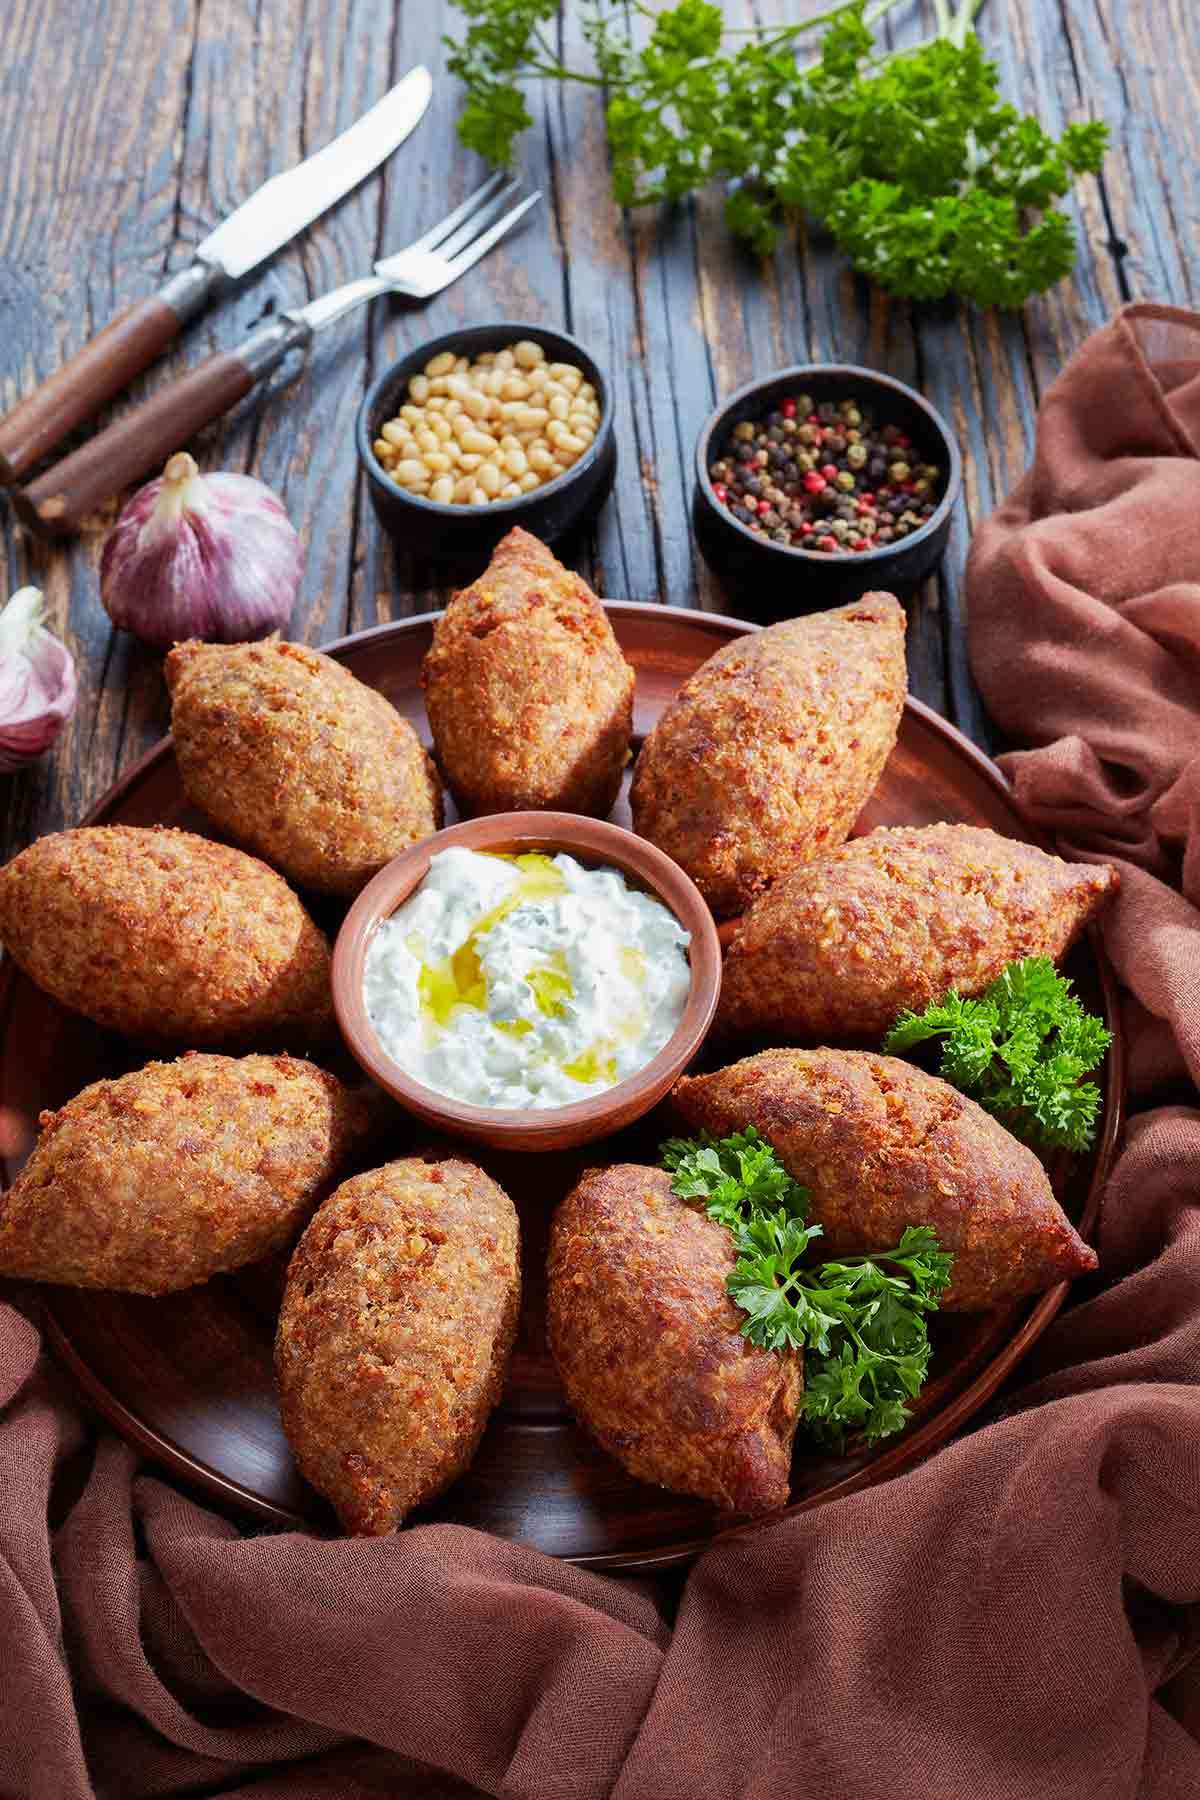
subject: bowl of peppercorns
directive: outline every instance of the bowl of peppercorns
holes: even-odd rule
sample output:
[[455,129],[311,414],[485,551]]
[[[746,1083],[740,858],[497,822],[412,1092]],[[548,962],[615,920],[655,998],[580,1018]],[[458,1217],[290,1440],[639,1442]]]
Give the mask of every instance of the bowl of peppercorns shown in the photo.
[[784,370],[739,389],[709,417],[697,443],[693,519],[702,555],[724,584],[736,590],[736,611],[784,617],[851,601],[872,588],[908,594],[935,569],[945,552],[953,509],[962,484],[959,450],[946,422],[920,394],[889,375],[851,365],[802,365]]

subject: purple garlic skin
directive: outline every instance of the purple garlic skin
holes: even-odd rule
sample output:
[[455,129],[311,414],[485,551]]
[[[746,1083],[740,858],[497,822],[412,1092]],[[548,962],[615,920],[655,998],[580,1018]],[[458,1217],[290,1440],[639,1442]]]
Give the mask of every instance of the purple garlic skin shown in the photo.
[[304,565],[301,542],[276,494],[256,478],[222,471],[203,476],[187,452],[174,454],[160,477],[142,487],[125,506],[104,545],[100,569],[101,599],[114,625],[164,649],[187,638],[226,643],[256,640],[288,624]]
[[41,624],[43,609],[41,592],[31,586],[17,591],[0,611],[0,774],[18,771],[50,748],[77,705],[77,676],[72,651]]

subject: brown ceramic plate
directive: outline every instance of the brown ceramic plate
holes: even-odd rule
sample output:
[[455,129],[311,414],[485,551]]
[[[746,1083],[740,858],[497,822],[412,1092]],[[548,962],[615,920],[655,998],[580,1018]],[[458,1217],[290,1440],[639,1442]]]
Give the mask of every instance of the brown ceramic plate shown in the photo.
[[[229,1506],[278,1526],[332,1527],[331,1513],[298,1477],[278,1422],[271,1371],[273,1323],[282,1271],[262,1267],[160,1300],[66,1289],[44,1290],[52,1343],[101,1413],[153,1459]],[[637,1483],[575,1426],[567,1412],[544,1344],[542,1278],[548,1215],[586,1161],[650,1158],[664,1125],[659,1109],[618,1137],[579,1151],[522,1155],[479,1152],[479,1158],[511,1194],[521,1215],[526,1286],[522,1323],[508,1387],[470,1471],[424,1516],[472,1525],[591,1566],[646,1569],[683,1561],[730,1524],[707,1505]],[[1058,1311],[1067,1290],[1062,1286],[998,1316],[937,1318],[934,1369],[911,1427],[879,1452],[834,1458],[798,1452],[793,1472],[793,1511],[844,1495],[920,1461],[965,1423],[992,1394]],[[34,1143],[38,1111],[62,1103],[89,1081],[142,1061],[132,1047],[58,1008],[7,962],[0,974],[0,1176],[10,1182]],[[920,703],[908,702],[896,748],[859,826],[951,820],[985,825],[1018,839],[1031,836],[995,766],[947,724]],[[734,620],[653,605],[617,604],[608,609],[621,646],[637,671],[635,732],[643,736],[684,679],[719,646],[750,628]],[[433,622],[426,616],[358,635],[330,648],[360,678],[383,691],[427,738],[418,674]],[[150,752],[94,810],[87,822],[166,823],[204,829],[184,799],[169,739]],[[1106,1099],[1102,1139],[1091,1157],[1056,1170],[1056,1188],[1086,1237],[1092,1234],[1121,1119],[1121,1048],[1118,1034],[1101,1075]],[[1088,940],[1069,965],[1084,999],[1120,1034],[1113,981],[1094,940]],[[382,1146],[380,1158],[403,1153],[423,1128],[397,1113],[393,1140]],[[322,922],[336,930],[341,912],[324,906]],[[630,824],[624,795],[612,818]]]

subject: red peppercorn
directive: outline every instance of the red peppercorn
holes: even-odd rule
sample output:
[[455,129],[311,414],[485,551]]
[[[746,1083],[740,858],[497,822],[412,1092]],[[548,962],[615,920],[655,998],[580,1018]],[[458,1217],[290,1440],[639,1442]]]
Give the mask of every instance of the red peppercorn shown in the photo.
[[757,506],[757,510],[760,516],[765,514],[771,511],[771,503],[765,499],[758,502]]
[[897,447],[904,449],[910,448],[911,440],[907,435],[898,432],[894,440]]
[[827,483],[824,475],[814,470],[804,473],[802,480],[802,484],[806,491],[815,494],[825,490]]
[[795,399],[787,399],[782,404],[780,410],[784,418],[790,419],[795,418],[797,409]]
[[812,425],[819,425],[821,422],[817,413],[813,412],[808,415],[806,422]]
[[800,529],[801,533],[807,536],[813,533],[815,529],[814,523],[810,520],[803,520],[800,525]]
[[849,548],[854,551],[860,551],[866,547],[866,540],[860,537],[855,537],[848,540]]
[[824,535],[817,539],[818,546],[824,551],[835,550],[838,548],[837,539],[830,535]]
[[864,497],[856,501],[855,506],[855,511],[859,516],[863,516],[875,510],[874,506],[871,501]]
[[901,484],[901,491],[906,494],[913,494],[916,490],[915,482],[910,480]]
[[826,482],[835,480],[839,472],[837,468],[836,464],[830,463],[822,466],[820,472]]
[[727,503],[728,497],[728,493],[726,487],[721,483],[715,483],[713,490],[714,494],[717,500],[722,503]]

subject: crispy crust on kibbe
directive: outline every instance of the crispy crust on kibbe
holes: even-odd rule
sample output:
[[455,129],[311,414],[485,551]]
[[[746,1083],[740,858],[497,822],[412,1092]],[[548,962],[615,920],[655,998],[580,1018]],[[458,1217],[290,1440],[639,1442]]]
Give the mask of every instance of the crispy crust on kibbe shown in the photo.
[[1012,961],[1033,954],[1060,959],[1120,880],[1110,866],[1074,864],[986,829],[945,823],[922,827],[883,828],[846,843],[826,856],[788,870],[743,916],[725,959],[717,1029],[826,1043],[877,1042],[905,1007],[919,1011],[954,988],[962,997],[980,994]]
[[433,1163],[408,1157],[345,1182],[318,1211],[292,1256],[276,1337],[275,1363],[284,1429],[303,1474],[332,1503],[348,1533],[380,1535],[393,1531],[411,1509],[437,1495],[467,1468],[502,1389],[516,1328],[520,1296],[519,1227],[509,1196],[479,1168],[458,1158]]
[[984,1311],[1096,1268],[1096,1254],[1082,1241],[1057,1203],[1040,1160],[977,1104],[943,1081],[900,1059],[853,1050],[769,1050],[707,1075],[679,1081],[670,1100],[689,1126],[722,1136],[753,1126],[771,1143],[792,1175],[810,1190],[809,1216],[824,1229],[819,1249],[828,1257],[889,1248],[898,1242],[906,1226],[929,1225],[955,1257],[950,1286],[940,1303],[945,1310]]
[[200,1045],[246,1045],[272,1039],[282,1048],[319,1040],[331,1031],[330,954],[327,942],[283,878],[256,857],[178,829],[112,826],[80,828],[42,837],[0,870],[0,939],[26,974],[61,1003],[104,1025],[134,1038]]
[[550,1347],[569,1402],[580,1421],[634,1476],[741,1513],[759,1514],[787,1504],[791,1452],[802,1388],[802,1361],[798,1351],[777,1355],[757,1348],[739,1333],[742,1317],[724,1288],[736,1260],[730,1231],[671,1192],[670,1176],[660,1169],[626,1164],[588,1171],[559,1207],[552,1223],[548,1266],[547,1325]]
[[442,826],[442,799],[436,771],[411,725],[384,698],[331,658],[300,645],[282,642],[224,645],[188,641],[169,652],[164,671],[173,699],[174,746],[183,784],[190,799],[223,829],[304,886],[338,895],[354,895],[389,859]]
[[906,690],[904,610],[890,593],[871,593],[847,606],[774,625],[723,646],[684,684],[647,739],[635,765],[631,796],[635,829],[684,866],[717,914],[736,914],[790,865],[821,855],[845,838],[879,778],[896,738]]
[[613,805],[629,755],[635,676],[620,650],[602,605],[581,577],[566,569],[544,544],[517,527],[500,542],[485,573],[470,587],[454,596],[436,625],[421,676],[439,763],[460,808],[476,814],[515,809],[556,809],[605,816]]
[[155,1295],[179,1290],[262,1258],[289,1245],[367,1132],[366,1105],[326,1071],[287,1056],[234,1058],[191,1051],[174,1063],[152,1063],[123,1077],[94,1083],[56,1112],[43,1112],[40,1141],[11,1188],[0,1199],[0,1273],[27,1279]]

